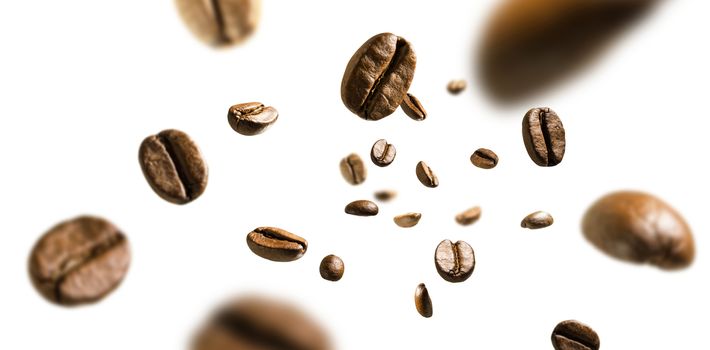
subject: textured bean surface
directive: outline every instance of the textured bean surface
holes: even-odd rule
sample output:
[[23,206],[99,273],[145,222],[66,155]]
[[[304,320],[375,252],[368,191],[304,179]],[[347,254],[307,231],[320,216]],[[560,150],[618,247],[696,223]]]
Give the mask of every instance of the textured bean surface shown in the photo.
[[462,282],[468,279],[471,275],[475,267],[475,257],[474,252],[470,245],[463,241],[458,241],[454,243],[447,239],[441,242],[437,247],[435,253],[435,265],[438,273],[444,280],[455,283]]
[[421,316],[428,318],[433,315],[433,307],[431,299],[428,291],[424,283],[420,283],[417,287],[415,291],[414,300],[416,309]]
[[262,133],[270,126],[275,123],[278,118],[278,113],[276,109],[258,102],[250,102],[231,106],[228,112],[228,121],[233,130],[242,135],[251,136]]
[[416,164],[415,172],[418,179],[423,185],[430,188],[436,188],[439,184],[438,178],[427,164],[421,161]]
[[358,216],[373,216],[378,214],[379,210],[378,206],[374,202],[367,200],[356,200],[346,205],[345,209],[345,213]]
[[400,106],[406,115],[410,117],[411,119],[419,121],[425,120],[427,116],[427,112],[426,111],[421,103],[414,95],[407,93],[404,98],[402,103]]
[[546,107],[541,108],[534,108],[528,111],[523,119],[523,138],[526,149],[531,159],[539,166],[555,166],[561,162],[565,153],[566,143],[565,130],[560,119],[554,111]]
[[257,255],[263,258],[274,261],[285,262],[297,260],[304,255],[307,249],[307,241],[303,238],[299,236],[282,229],[274,227],[259,227],[248,234],[246,238],[247,244],[251,251]]
[[559,323],[552,332],[552,343],[555,350],[598,350],[600,347],[600,340],[596,332],[590,327],[580,322],[573,320],[568,320]]
[[331,254],[323,258],[320,264],[319,269],[320,274],[323,279],[331,281],[337,281],[341,279],[344,273],[344,263],[340,257]]

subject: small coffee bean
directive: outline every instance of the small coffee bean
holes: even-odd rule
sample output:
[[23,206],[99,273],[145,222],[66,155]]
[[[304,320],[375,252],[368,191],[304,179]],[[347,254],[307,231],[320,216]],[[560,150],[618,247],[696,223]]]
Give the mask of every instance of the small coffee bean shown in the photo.
[[600,340],[596,332],[590,327],[580,322],[573,320],[561,321],[554,329],[551,338],[553,346],[555,350],[598,350],[600,347]]
[[492,169],[497,165],[498,161],[498,156],[492,151],[488,149],[484,148],[479,148],[471,155],[470,159],[471,163],[477,167],[485,169]]
[[413,95],[407,93],[402,102],[400,106],[404,112],[409,117],[414,120],[419,121],[425,120],[427,115],[426,111],[420,101]]
[[144,175],[151,188],[162,198],[172,203],[179,204],[185,204],[199,197],[205,190],[208,178],[208,170],[205,162],[197,146],[188,135],[181,131],[172,129],[162,131],[156,135],[151,135],[142,141],[139,151],[139,161]]
[[464,226],[472,224],[479,220],[482,211],[479,206],[476,206],[458,214],[455,218],[456,222]]
[[260,15],[261,0],[213,0],[209,1],[197,0],[176,0],[178,11],[185,23],[195,36],[207,44],[218,47],[232,45],[243,41],[253,33],[258,23]]
[[41,295],[50,301],[64,306],[84,304],[99,301],[117,288],[126,275],[130,262],[130,251],[128,242],[124,234],[110,222],[98,217],[83,216],[62,222],[53,227],[38,240],[31,252],[29,260],[29,271],[32,282]]
[[451,80],[447,85],[447,89],[450,93],[455,95],[460,93],[465,90],[467,84],[465,80]]
[[434,188],[438,186],[439,182],[437,177],[427,164],[421,161],[416,164],[416,175],[419,181],[425,186],[430,188]]
[[549,108],[546,107],[542,108],[534,108],[528,111],[523,119],[523,138],[526,149],[531,159],[539,166],[548,167],[557,165],[562,161],[565,151],[565,130],[561,121],[557,114]]
[[384,139],[380,139],[373,144],[370,155],[372,160],[374,164],[380,167],[385,167],[392,163],[396,155],[396,150],[394,146],[390,144]]
[[399,215],[394,217],[394,222],[399,226],[405,228],[413,227],[418,223],[421,218],[421,213],[410,212],[405,214]]
[[249,233],[246,238],[247,244],[251,251],[262,258],[274,261],[283,262],[293,261],[299,259],[306,253],[307,247],[307,241],[303,238],[280,228],[272,227],[259,227]]
[[547,227],[553,224],[554,221],[552,216],[548,213],[543,211],[536,211],[526,216],[521,222],[521,227],[531,229],[538,229]]
[[357,200],[348,204],[345,208],[345,213],[358,216],[372,216],[377,215],[379,210],[377,205],[373,202],[368,200]]
[[357,185],[362,183],[366,180],[367,172],[364,163],[360,157],[357,154],[353,153],[346,157],[341,160],[340,165],[340,170],[343,177],[347,182],[353,185]]
[[462,282],[468,279],[471,275],[475,267],[475,257],[474,252],[470,245],[463,241],[458,241],[454,244],[450,240],[446,239],[437,246],[435,253],[435,264],[438,274],[445,280],[454,283]]
[[374,197],[378,200],[384,202],[386,202],[392,200],[397,194],[397,192],[393,190],[383,190],[375,192]]
[[414,299],[416,308],[419,314],[427,319],[433,315],[433,307],[432,302],[427,289],[424,283],[421,283],[416,287]]
[[250,136],[260,134],[277,121],[278,113],[275,108],[265,106],[261,103],[257,102],[250,102],[231,106],[228,112],[228,121],[232,129],[238,133],[243,135]]
[[331,254],[323,258],[320,264],[320,268],[319,269],[321,277],[326,280],[333,281],[337,281],[341,279],[344,273],[344,264],[341,258],[337,256]]
[[691,264],[695,256],[694,240],[689,226],[680,214],[667,203],[652,195],[633,191],[621,191],[608,194],[592,204],[585,214],[582,223],[582,231],[589,242],[608,255],[626,261],[637,263],[648,263],[667,270],[684,268]]

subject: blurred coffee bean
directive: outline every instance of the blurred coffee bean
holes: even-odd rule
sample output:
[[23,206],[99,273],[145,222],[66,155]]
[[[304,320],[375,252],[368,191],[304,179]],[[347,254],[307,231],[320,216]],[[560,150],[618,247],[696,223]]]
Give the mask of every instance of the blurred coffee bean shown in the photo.
[[447,84],[447,88],[448,92],[455,95],[459,94],[463,91],[464,91],[467,86],[467,84],[465,80],[452,80]]
[[478,205],[456,215],[455,219],[457,223],[464,226],[472,224],[479,220],[482,210]]
[[375,192],[374,197],[378,200],[380,201],[385,202],[392,200],[397,194],[397,192],[393,190],[382,190]]
[[405,228],[413,227],[418,223],[421,218],[421,213],[410,212],[405,214],[399,215],[394,217],[394,222],[399,226]]
[[242,42],[254,32],[259,21],[261,6],[261,0],[175,0],[179,14],[193,34],[206,44],[218,47],[228,46]]
[[357,185],[362,183],[366,180],[367,172],[364,163],[358,154],[352,153],[346,157],[341,160],[340,165],[340,170],[343,177],[347,182],[353,185]]

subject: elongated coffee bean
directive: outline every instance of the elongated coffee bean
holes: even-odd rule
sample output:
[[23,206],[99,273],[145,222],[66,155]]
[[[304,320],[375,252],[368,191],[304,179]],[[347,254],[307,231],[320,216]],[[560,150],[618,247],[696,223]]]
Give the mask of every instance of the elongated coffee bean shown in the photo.
[[350,60],[344,73],[341,86],[341,98],[347,108],[360,117],[367,120],[378,120],[391,115],[402,102],[411,84],[416,66],[416,56],[409,42],[402,38],[390,33],[382,33],[372,37],[360,47]]
[[458,241],[454,244],[448,239],[441,242],[437,247],[435,253],[435,265],[438,273],[444,280],[455,283],[462,282],[468,279],[471,275],[475,267],[475,257],[474,252],[470,245],[463,241]]
[[263,132],[276,121],[278,117],[278,113],[275,108],[265,106],[261,103],[257,102],[250,102],[231,106],[228,113],[228,121],[233,130],[243,135],[250,136],[259,134]]
[[463,91],[464,91],[467,85],[466,81],[464,80],[451,80],[447,85],[447,89],[450,93],[455,95],[459,94]]
[[553,330],[551,338],[553,346],[555,350],[598,350],[600,347],[600,340],[596,332],[590,327],[580,322],[573,320],[567,320],[559,323]]
[[439,182],[437,177],[427,164],[422,161],[417,163],[415,171],[416,171],[416,175],[419,181],[425,186],[430,188],[434,188],[438,186]]
[[392,163],[396,155],[396,149],[393,145],[388,143],[385,139],[380,139],[373,144],[370,155],[371,155],[371,159],[375,165],[382,167],[387,166]]
[[366,180],[367,172],[364,163],[360,157],[357,154],[353,153],[346,157],[341,160],[340,165],[340,170],[343,177],[347,182],[353,185],[357,185],[362,183]]
[[545,106],[544,108],[534,108],[528,111],[523,119],[523,138],[525,146],[529,156],[537,165],[547,167],[558,165],[562,161],[565,151],[565,130],[560,119],[555,112]]
[[253,33],[259,21],[261,4],[261,0],[175,0],[178,11],[185,23],[196,37],[207,44],[218,47],[232,45],[243,41]]
[[543,211],[536,211],[526,216],[521,222],[521,227],[531,229],[538,229],[546,227],[552,225],[554,221],[552,216],[548,213]]
[[455,219],[458,224],[465,226],[470,225],[478,221],[481,215],[482,211],[478,205],[456,215]]
[[320,274],[323,279],[331,281],[339,281],[342,277],[344,273],[344,264],[341,258],[337,256],[331,254],[323,258],[320,264],[319,269]]
[[479,148],[471,155],[470,160],[472,164],[480,168],[487,169],[492,169],[497,165],[498,161],[498,156],[492,151],[488,149],[484,148]]
[[414,299],[416,308],[419,314],[427,319],[433,315],[433,307],[432,302],[427,289],[424,283],[420,283],[417,287],[415,291]]
[[373,202],[368,200],[357,200],[348,204],[345,208],[345,213],[358,216],[373,216],[378,214],[379,209],[377,205]]
[[246,238],[247,244],[252,252],[261,257],[272,261],[285,262],[297,260],[304,255],[307,249],[307,241],[303,238],[280,228],[272,227],[259,227],[248,234]]
[[161,198],[176,204],[185,204],[199,197],[204,191],[207,185],[208,171],[206,164],[196,144],[182,131],[172,129],[162,131],[156,135],[148,136],[142,143],[139,150],[139,160],[144,176],[151,187]]
[[404,228],[408,228],[417,225],[421,218],[421,213],[410,212],[405,214],[399,215],[394,217],[394,222],[399,226]]
[[378,200],[383,202],[387,202],[393,199],[397,194],[397,192],[393,190],[382,190],[375,192],[374,197]]
[[427,113],[420,101],[413,95],[407,93],[404,98],[402,103],[400,106],[406,115],[412,119],[417,121],[421,121],[426,119]]

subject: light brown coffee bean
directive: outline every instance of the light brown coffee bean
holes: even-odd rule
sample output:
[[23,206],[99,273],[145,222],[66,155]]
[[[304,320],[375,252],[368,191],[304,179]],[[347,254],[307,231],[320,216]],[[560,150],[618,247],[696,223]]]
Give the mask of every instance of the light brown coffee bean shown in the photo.
[[241,135],[251,136],[259,134],[263,132],[270,126],[276,122],[278,118],[278,113],[275,108],[265,106],[261,103],[257,102],[250,102],[231,106],[228,113],[228,121],[232,129]]
[[407,228],[415,226],[420,221],[421,217],[421,213],[410,212],[405,214],[399,215],[394,217],[394,221],[399,227]]
[[454,244],[450,240],[446,239],[441,242],[437,247],[435,253],[435,265],[438,273],[444,280],[455,283],[466,281],[472,274],[476,264],[474,252],[470,245],[463,241],[458,241]]
[[391,200],[396,197],[397,193],[396,191],[392,190],[381,190],[376,192],[375,191],[374,197],[378,200],[383,202],[387,202]]
[[195,36],[207,44],[217,47],[222,47],[236,44],[242,42],[254,32],[259,21],[261,4],[261,0],[175,0],[180,15],[185,23]]
[[439,182],[437,177],[427,164],[421,161],[416,164],[416,175],[419,181],[425,186],[430,188],[434,188],[438,186]]
[[578,321],[573,320],[561,321],[554,329],[551,338],[553,346],[555,350],[598,350],[600,347],[600,340],[596,332],[590,327]]
[[395,158],[396,154],[396,149],[394,145],[390,144],[384,139],[380,139],[373,144],[370,155],[372,160],[374,164],[380,167],[385,167],[391,164]]
[[368,200],[357,200],[348,204],[345,208],[345,213],[358,216],[373,216],[378,214],[379,209],[377,205],[373,202]]
[[450,93],[455,95],[459,94],[463,91],[464,91],[467,85],[467,84],[465,80],[451,80],[447,85],[447,89]]
[[337,256],[331,254],[323,258],[320,265],[319,269],[321,277],[326,280],[331,281],[339,281],[342,277],[344,273],[344,264],[341,258]]
[[340,165],[340,170],[343,177],[346,181],[352,185],[357,185],[362,183],[366,180],[367,172],[364,163],[360,157],[357,154],[353,153],[346,157],[341,160]]
[[547,227],[553,224],[554,221],[552,216],[548,213],[543,211],[536,211],[526,216],[521,222],[521,227],[531,229],[538,229]]
[[485,169],[492,169],[497,165],[498,161],[498,156],[492,151],[488,149],[484,148],[479,148],[471,155],[470,159],[471,163],[477,167]]
[[272,261],[283,262],[287,262],[296,260],[302,257],[305,253],[307,249],[307,241],[303,238],[299,236],[282,229],[274,227],[259,227],[250,232],[246,237],[247,245],[252,252],[261,257]]
[[561,162],[565,153],[566,143],[565,130],[561,121],[557,114],[549,108],[545,107],[541,108],[534,108],[528,111],[523,119],[522,130],[524,143],[529,156],[538,166],[549,167],[557,165]]
[[455,219],[457,223],[464,226],[472,224],[479,220],[482,210],[478,205],[456,215]]
[[412,119],[417,121],[421,121],[426,119],[427,113],[420,101],[413,95],[407,93],[403,101],[400,106],[406,115]]
[[433,307],[431,299],[428,291],[424,283],[420,283],[416,288],[414,297],[415,305],[416,309],[420,315],[426,318],[432,317],[433,313]]

